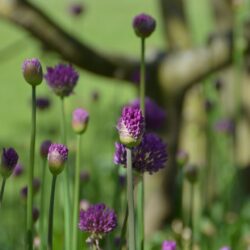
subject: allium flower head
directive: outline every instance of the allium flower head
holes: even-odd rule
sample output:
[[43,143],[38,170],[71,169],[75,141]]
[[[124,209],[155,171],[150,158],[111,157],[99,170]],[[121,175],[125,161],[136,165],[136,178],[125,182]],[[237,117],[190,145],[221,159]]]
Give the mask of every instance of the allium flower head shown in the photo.
[[6,148],[8,149],[3,148],[3,150],[1,158],[0,172],[1,174],[4,178],[8,178],[12,173],[18,161],[18,157],[19,159],[17,152],[12,148]]
[[[147,97],[145,101],[145,117],[146,129],[149,130],[155,130],[159,129],[163,127],[166,119],[166,112],[154,102],[154,101]],[[139,108],[140,106],[140,101],[139,99],[135,99],[131,104],[132,107]]]
[[80,230],[91,233],[91,234],[100,235],[108,233],[112,231],[116,228],[117,224],[117,217],[114,211],[108,208],[103,204],[94,204],[96,205],[92,205],[86,210],[81,210],[80,213],[80,217],[79,226]]
[[[158,171],[164,167],[168,157],[167,154],[167,145],[156,135],[152,133],[144,134],[142,141],[138,146],[133,148],[132,153],[133,169],[140,173],[149,172],[147,173],[152,174]],[[126,168],[126,151],[125,146],[117,142],[115,146],[116,150],[114,157],[114,163],[122,165]]]
[[43,159],[46,159],[48,155],[49,149],[52,143],[50,140],[46,140],[42,142],[40,146],[40,154]]
[[118,123],[117,128],[119,133],[120,141],[123,144],[128,147],[133,147],[139,144],[141,141],[142,136],[144,132],[144,118],[143,118],[141,110],[138,108],[131,107],[129,106],[125,106],[122,111],[122,115],[119,120]]
[[89,113],[85,110],[81,108],[76,108],[78,109],[75,109],[72,115],[72,127],[75,133],[81,134],[85,132],[86,131],[89,119]]
[[22,67],[23,75],[25,79],[30,85],[35,86],[39,85],[42,82],[43,78],[43,74],[42,67],[40,62],[37,58],[33,58],[31,59],[26,59],[23,63]]
[[64,168],[64,164],[66,161],[68,157],[68,150],[66,146],[62,144],[51,144],[50,148],[49,146],[48,159],[49,169],[53,175],[57,175],[62,172]]
[[145,38],[149,37],[155,29],[156,27],[156,22],[154,18],[149,15],[143,13],[134,17],[133,22],[133,27],[135,32],[138,37]]
[[43,111],[49,108],[51,104],[51,102],[49,98],[45,97],[38,97],[36,100],[36,105],[37,109]]
[[235,125],[233,121],[234,120],[228,119],[220,119],[222,120],[218,120],[214,125],[215,130],[222,133],[233,134],[235,130]]
[[17,163],[14,169],[13,174],[15,177],[18,177],[22,175],[24,170],[22,165],[19,163]]
[[162,245],[162,250],[176,250],[176,242],[172,241],[164,241]]
[[53,91],[55,94],[61,97],[69,96],[72,92],[74,88],[75,87],[79,77],[79,75],[74,69],[71,65],[61,64],[59,64],[54,67],[47,67],[47,73],[45,74],[45,78],[49,86]]

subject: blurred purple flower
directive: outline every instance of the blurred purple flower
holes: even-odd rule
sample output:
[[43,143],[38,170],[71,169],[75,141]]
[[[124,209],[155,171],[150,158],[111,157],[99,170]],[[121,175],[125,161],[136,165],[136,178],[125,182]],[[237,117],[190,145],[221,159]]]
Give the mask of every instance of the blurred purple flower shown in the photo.
[[24,170],[23,166],[19,163],[17,163],[14,169],[13,175],[16,177],[18,177],[22,175]]
[[235,129],[235,125],[233,121],[234,120],[226,119],[222,119],[218,121],[214,124],[214,129],[218,132],[231,134],[234,133]]
[[51,102],[49,98],[47,97],[37,97],[36,100],[36,105],[37,109],[43,111],[49,108],[51,104]]
[[88,171],[84,170],[83,169],[80,173],[80,178],[81,182],[85,182],[84,183],[89,181],[90,179],[90,173]]
[[164,241],[162,245],[162,250],[176,250],[176,242],[172,241]]
[[51,146],[52,142],[50,140],[46,140],[42,142],[40,146],[40,154],[43,159],[47,159],[49,148]]
[[219,249],[221,250],[231,250],[231,248],[227,246],[224,246]]
[[[159,106],[151,99],[148,97],[146,97],[145,104],[145,117],[146,129],[149,130],[155,130],[159,129],[163,127],[166,120],[166,113],[164,109],[163,109]],[[140,108],[140,101],[138,98],[131,103],[131,106],[136,108]]]
[[73,16],[77,17],[81,16],[84,12],[85,11],[85,7],[83,3],[71,3],[69,7],[69,13]]

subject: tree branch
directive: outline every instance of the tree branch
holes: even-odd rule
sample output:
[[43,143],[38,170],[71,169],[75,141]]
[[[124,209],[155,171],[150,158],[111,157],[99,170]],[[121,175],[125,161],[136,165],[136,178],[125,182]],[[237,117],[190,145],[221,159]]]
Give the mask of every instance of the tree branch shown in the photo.
[[33,36],[39,40],[44,46],[58,53],[66,60],[86,70],[103,76],[121,79],[130,80],[132,70],[139,64],[133,59],[122,56],[116,56],[106,55],[95,50],[80,42],[65,31],[39,9],[27,1],[13,0],[12,1],[0,0],[0,17],[7,19],[13,22],[17,25],[20,26],[26,30]]

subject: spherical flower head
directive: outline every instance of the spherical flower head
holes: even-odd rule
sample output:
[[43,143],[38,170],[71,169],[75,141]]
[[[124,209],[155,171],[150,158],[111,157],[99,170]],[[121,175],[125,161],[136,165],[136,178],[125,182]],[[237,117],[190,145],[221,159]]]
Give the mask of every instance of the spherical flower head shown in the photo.
[[235,131],[235,124],[233,120],[225,118],[225,119],[218,120],[214,125],[215,130],[219,132],[229,134],[233,134]]
[[23,75],[25,79],[30,85],[35,86],[40,85],[43,79],[43,74],[42,67],[40,62],[37,58],[33,58],[31,59],[26,59],[23,63],[22,67]]
[[36,106],[38,110],[43,111],[49,108],[51,104],[51,102],[49,98],[45,97],[38,97],[36,100]]
[[[145,105],[145,118],[146,130],[150,131],[155,130],[157,130],[163,127],[165,123],[166,119],[166,114],[165,110],[160,107],[151,99],[147,97],[146,96]],[[132,107],[139,108],[140,106],[140,101],[139,99],[135,99],[131,104]]]
[[71,65],[61,64],[59,64],[54,67],[47,67],[47,73],[45,74],[45,78],[49,86],[55,94],[61,97],[69,96],[73,91],[73,90],[77,83],[79,76],[79,75],[74,69]]
[[48,154],[50,146],[51,146],[52,142],[50,140],[46,140],[42,142],[40,146],[40,154],[43,159],[47,159]]
[[144,118],[143,118],[141,110],[138,108],[131,107],[129,106],[125,106],[122,111],[122,115],[119,120],[118,123],[117,128],[119,133],[120,141],[121,143],[130,148],[135,146],[139,144],[141,141],[144,131]]
[[22,175],[24,170],[22,165],[19,163],[17,163],[14,169],[13,174],[15,177],[18,177]]
[[145,38],[149,37],[155,29],[156,27],[156,22],[154,18],[149,15],[143,13],[134,17],[133,22],[133,26],[135,33],[138,37]]
[[162,250],[176,250],[176,242],[172,241],[164,241],[162,245]]
[[[36,195],[39,191],[41,184],[40,180],[38,178],[34,178],[33,181],[33,195]],[[28,188],[29,187],[25,186],[21,188],[20,193],[21,198],[26,201],[28,193]]]
[[1,174],[4,178],[8,178],[12,173],[18,161],[18,157],[19,159],[17,152],[12,148],[6,148],[8,149],[3,148],[3,150],[1,159],[0,172]]
[[74,110],[72,116],[72,127],[75,133],[80,134],[84,133],[86,131],[89,119],[89,115],[87,111],[81,108],[78,108]]
[[57,175],[59,174],[63,171],[64,167],[64,165],[68,157],[68,150],[66,146],[62,144],[51,144],[50,148],[49,146],[48,158],[48,162],[49,168],[51,172],[53,175]]
[[94,204],[96,205],[92,205],[86,210],[81,210],[80,213],[80,217],[79,226],[80,230],[91,233],[93,235],[100,235],[108,233],[112,231],[116,228],[117,224],[117,217],[114,211],[108,208],[103,204]]
[[[133,169],[140,173],[148,172],[150,174],[157,172],[161,169],[164,168],[168,157],[167,152],[167,145],[156,135],[152,133],[144,134],[142,141],[138,146],[133,148],[132,153]],[[117,142],[115,146],[116,150],[114,157],[114,163],[117,164],[122,165],[126,168],[126,151],[125,146]]]

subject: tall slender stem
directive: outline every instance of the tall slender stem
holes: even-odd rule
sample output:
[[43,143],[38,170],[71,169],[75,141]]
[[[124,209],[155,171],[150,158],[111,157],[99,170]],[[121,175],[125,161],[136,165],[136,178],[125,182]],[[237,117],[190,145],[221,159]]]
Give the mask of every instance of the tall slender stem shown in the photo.
[[46,166],[47,160],[45,159],[43,159],[42,166],[42,178],[41,182],[42,184],[41,189],[40,206],[40,217],[39,228],[41,240],[41,249],[44,250],[46,249],[46,243],[45,226],[45,220],[46,216],[45,216],[46,194],[46,186],[47,188],[46,181]]
[[53,250],[53,215],[54,205],[55,191],[57,175],[53,175],[51,189],[50,204],[49,213],[48,230],[48,250]]
[[190,191],[190,202],[189,206],[190,204],[189,211],[189,226],[191,230],[191,234],[190,249],[194,248],[193,247],[194,230],[193,223],[193,211],[194,207],[193,209],[194,203],[194,183],[190,183],[191,186]]
[[73,245],[73,250],[77,250],[78,246],[78,228],[77,226],[79,210],[79,197],[80,179],[80,164],[81,140],[81,136],[79,133],[77,136],[77,142],[76,161],[75,177],[74,196],[74,207],[73,214],[74,212],[73,219],[73,231],[72,229],[73,235],[72,239]]
[[124,218],[121,232],[120,243],[119,249],[122,250],[123,243],[125,240],[126,231],[127,227],[128,215],[128,205],[126,208],[125,216]]
[[[141,182],[138,183],[138,204],[137,208],[138,220],[138,244],[137,248],[141,250],[144,250],[144,177],[142,176]],[[144,119],[145,117],[145,67],[145,39],[141,37],[141,55],[140,76],[140,108],[142,112]]]
[[4,192],[6,180],[6,178],[3,178],[2,185],[1,184],[0,198],[0,208],[2,205]]
[[131,149],[126,148],[127,158],[127,191],[128,209],[128,213],[129,231],[129,235],[128,239],[129,246],[129,250],[134,250],[136,249],[135,232],[135,223],[134,204],[134,200],[133,185],[133,181],[132,162],[132,153]]
[[[70,238],[70,230],[71,228],[70,223],[71,225],[70,213],[71,209],[70,208],[70,200],[69,181],[69,172],[68,168],[65,168],[63,175],[64,179],[63,180],[63,187],[62,191],[64,196],[64,216],[65,240],[65,248],[66,250],[71,249]],[[65,112],[64,102],[64,98],[62,96],[61,101],[61,116],[62,136],[62,143],[66,145],[67,143],[66,125]]]
[[33,205],[33,183],[34,171],[35,151],[35,147],[36,127],[36,87],[32,85],[32,109],[31,126],[31,130],[30,151],[30,161],[28,175],[28,191],[27,212],[27,249],[32,250],[33,248],[33,221],[32,217]]

